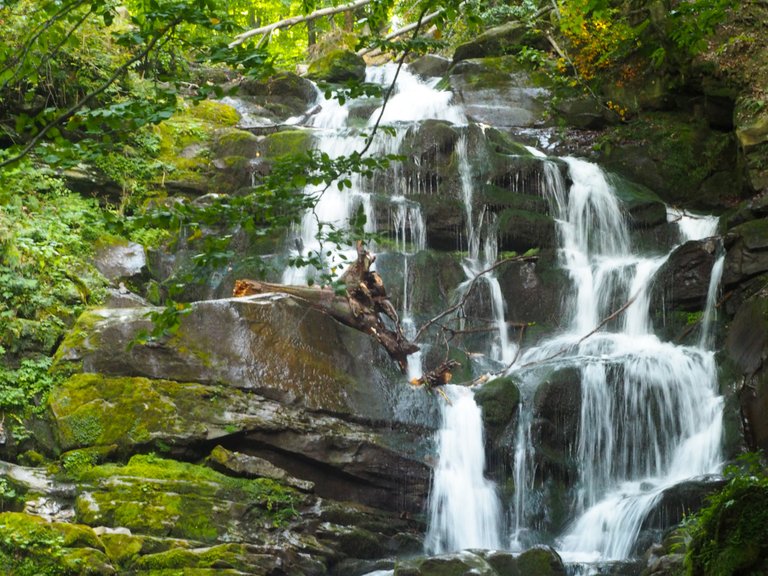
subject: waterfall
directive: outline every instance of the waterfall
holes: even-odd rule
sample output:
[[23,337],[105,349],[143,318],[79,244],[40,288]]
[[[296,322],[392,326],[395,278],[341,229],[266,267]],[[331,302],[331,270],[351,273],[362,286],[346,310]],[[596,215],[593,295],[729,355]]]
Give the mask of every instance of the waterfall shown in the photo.
[[[621,208],[604,174],[597,166],[572,158],[565,158],[572,183],[569,190],[554,166],[546,171],[548,195],[560,237],[560,262],[574,285],[566,307],[571,317],[567,331],[524,353],[521,363],[577,368],[580,374],[581,405],[580,426],[575,447],[579,478],[574,504],[576,517],[557,545],[566,559],[591,561],[629,558],[644,519],[665,489],[687,478],[717,471],[721,463],[722,399],[718,396],[714,355],[703,346],[679,346],[659,340],[652,332],[649,310],[649,290],[653,276],[669,255],[642,257],[633,250]],[[533,478],[516,478],[516,488],[525,493],[516,495],[511,547],[518,547],[526,522],[525,508]],[[683,241],[712,234],[717,222],[707,218],[692,219],[676,213]],[[529,434],[530,416],[519,418],[515,464],[533,473],[519,454],[535,451]],[[606,323],[598,332],[594,330],[623,304],[623,319]],[[715,270],[709,292],[716,294],[720,274]],[[523,393],[524,410],[530,411],[531,392]],[[523,368],[519,375],[524,383],[532,379]],[[713,306],[714,296],[710,296],[708,310]]]
[[471,548],[495,549],[500,547],[500,505],[494,484],[484,477],[485,458],[481,412],[474,400],[472,391],[465,387],[449,385],[444,388],[452,403],[444,403],[442,407],[442,426],[438,435],[438,445],[439,461],[435,470],[429,505],[430,515],[426,543],[427,552],[436,554]]
[[[461,247],[466,249],[463,267],[466,278],[456,291],[460,294],[474,284],[489,296],[494,335],[486,350],[491,366],[517,378],[521,395],[512,458],[515,491],[509,510],[502,512],[497,490],[486,476],[482,419],[471,389],[449,385],[444,388],[451,402],[440,401],[441,425],[436,437],[438,455],[429,500],[429,523],[425,545],[429,553],[444,553],[469,548],[508,548],[518,551],[552,537],[537,535],[534,514],[542,499],[536,448],[536,417],[534,399],[543,382],[555,371],[567,369],[575,374],[573,385],[580,392],[579,426],[572,443],[578,478],[568,501],[573,520],[554,542],[566,559],[592,561],[630,558],[644,520],[665,489],[691,477],[718,471],[721,464],[722,402],[718,392],[711,332],[723,263],[722,254],[715,261],[698,343],[684,346],[662,341],[654,333],[649,307],[652,279],[671,254],[644,255],[634,247],[622,207],[606,175],[595,164],[569,157],[557,163],[530,149],[541,161],[540,187],[556,224],[559,265],[568,277],[570,288],[563,311],[563,331],[520,353],[508,337],[504,297],[496,274],[486,271],[499,257],[496,215],[476,203],[466,116],[449,91],[443,91],[402,69],[380,122],[391,126],[394,135],[376,134],[368,152],[373,156],[399,153],[408,129],[416,122],[434,118],[451,122],[460,133],[454,151],[466,221]],[[354,258],[352,247],[330,248],[319,244],[317,237],[322,226],[345,229],[351,216],[362,210],[366,216],[366,231],[375,232],[376,214],[389,213],[394,243],[403,265],[402,327],[410,338],[415,334],[409,280],[412,257],[426,246],[424,216],[408,194],[436,192],[434,182],[415,177],[407,182],[396,162],[390,167],[388,199],[375,198],[371,182],[357,175],[350,178],[352,186],[341,191],[334,183],[323,192],[309,186],[304,193],[320,195],[314,210],[306,215],[295,231],[294,257],[305,256],[311,250],[324,255],[318,271],[343,270],[344,258]],[[361,135],[350,116],[350,101],[342,105],[333,100],[319,102],[321,109],[311,120],[318,149],[332,158],[359,150]],[[667,219],[677,225],[680,243],[715,235],[718,219],[670,210]],[[395,65],[369,69],[366,81],[386,86],[394,80]],[[285,270],[284,283],[306,283],[317,271],[304,267]],[[408,379],[421,375],[421,358],[414,354],[409,360]],[[365,130],[370,130],[379,118],[381,107],[370,114]],[[374,203],[389,202],[385,209],[374,210]]]

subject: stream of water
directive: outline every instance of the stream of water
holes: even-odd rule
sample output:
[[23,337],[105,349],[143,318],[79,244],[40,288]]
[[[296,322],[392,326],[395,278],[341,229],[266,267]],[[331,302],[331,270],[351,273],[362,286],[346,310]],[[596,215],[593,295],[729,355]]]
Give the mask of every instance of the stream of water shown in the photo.
[[[455,290],[458,294],[481,281],[490,301],[496,331],[486,355],[520,381],[521,397],[512,463],[515,491],[508,510],[502,510],[496,487],[486,476],[482,419],[471,388],[446,386],[449,402],[441,403],[441,426],[436,438],[437,458],[429,504],[426,551],[439,554],[468,548],[505,548],[516,552],[543,541],[532,522],[533,503],[540,499],[532,425],[536,391],[548,374],[567,369],[577,372],[580,401],[579,427],[573,448],[578,478],[569,506],[572,522],[552,542],[567,560],[582,562],[621,560],[631,557],[642,523],[664,490],[688,478],[718,471],[721,464],[722,400],[718,394],[711,331],[723,259],[716,260],[697,345],[684,346],[662,341],[654,334],[649,307],[652,281],[671,253],[643,255],[633,244],[622,206],[605,174],[598,166],[575,158],[565,158],[567,181],[558,165],[542,156],[541,187],[557,224],[560,265],[571,283],[563,310],[564,331],[520,353],[509,338],[502,290],[494,273],[482,273],[499,257],[494,216],[476,208],[465,126],[468,120],[460,107],[452,103],[451,94],[403,70],[381,121],[394,127],[394,136],[376,136],[370,153],[374,155],[398,153],[408,128],[422,119],[445,120],[461,130],[455,150],[466,216],[464,269],[467,280]],[[320,222],[342,228],[358,209],[366,214],[366,231],[375,231],[374,191],[363,178],[353,178],[352,189],[341,191],[331,185],[295,231],[293,257],[314,250],[326,255],[325,268],[344,266],[340,251],[327,251],[316,239]],[[416,333],[409,298],[409,268],[412,255],[426,247],[426,226],[419,206],[407,198],[429,184],[405,180],[393,164],[389,203],[396,250],[403,258],[402,324],[408,335]],[[319,149],[333,158],[360,148],[360,132],[350,126],[350,106],[322,100],[322,110],[311,119]],[[679,228],[680,242],[715,235],[717,219],[691,216],[669,210],[669,220]],[[286,269],[284,283],[304,283],[316,272],[307,267]],[[393,80],[394,65],[368,71],[367,81],[385,85]],[[415,354],[408,365],[409,379],[421,374],[421,357]],[[377,121],[379,110],[369,115],[368,129]],[[351,247],[344,256],[354,259]]]

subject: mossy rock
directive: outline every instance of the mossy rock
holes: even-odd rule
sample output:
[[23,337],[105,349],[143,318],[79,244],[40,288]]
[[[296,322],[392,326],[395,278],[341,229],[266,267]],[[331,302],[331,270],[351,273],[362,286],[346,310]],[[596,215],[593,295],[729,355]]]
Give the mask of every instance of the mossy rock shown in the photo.
[[148,455],[136,455],[125,465],[107,464],[91,468],[80,474],[78,481],[83,487],[74,505],[78,519],[87,525],[103,525],[125,527],[135,533],[157,536],[180,538],[201,542],[213,542],[226,537],[231,531],[268,529],[292,519],[296,513],[294,507],[303,500],[298,493],[271,480],[231,478],[206,467]]
[[308,151],[312,146],[312,134],[306,130],[295,129],[291,130],[284,130],[273,133],[266,136],[261,146],[261,151],[267,158],[278,158],[283,156],[298,155]]
[[505,428],[511,424],[516,414],[520,400],[520,392],[516,380],[511,377],[501,377],[486,383],[475,393],[475,401],[482,409],[482,417],[485,429],[490,438],[497,438]]
[[394,576],[463,576],[470,574],[481,576],[496,576],[496,571],[480,556],[469,551],[465,551],[460,553],[429,557],[399,562],[395,567]]
[[218,101],[210,100],[203,100],[194,103],[186,108],[186,112],[189,116],[220,126],[236,126],[240,119],[239,113],[231,106]]
[[233,128],[227,128],[216,132],[211,145],[211,149],[214,157],[221,158],[236,157],[255,158],[261,149],[260,139],[249,132]]
[[666,206],[656,193],[645,186],[616,176],[611,176],[609,180],[613,187],[617,197],[621,200],[622,206],[630,216],[630,225],[635,228],[648,228],[664,224],[667,220]]
[[532,249],[555,248],[557,239],[555,221],[550,215],[516,209],[505,209],[498,215],[498,226],[501,249],[515,252],[524,253]]
[[[665,202],[708,211],[729,207],[741,200],[746,191],[737,161],[736,141],[734,135],[710,129],[705,122],[683,114],[658,112],[648,114],[629,123],[611,128],[596,146],[600,161],[608,168],[657,192]],[[725,189],[714,190],[712,186],[705,187],[705,183],[717,173],[724,173],[716,177],[727,184]]]
[[314,80],[335,83],[339,83],[349,81],[363,81],[365,78],[365,62],[362,57],[350,50],[340,49],[335,49],[322,54],[310,62],[307,75]]
[[201,568],[238,570],[247,573],[266,573],[275,569],[281,561],[273,555],[264,553],[259,548],[237,543],[232,543],[197,549],[185,549],[179,548],[140,557],[131,567],[136,570],[159,570]]
[[91,373],[74,375],[51,392],[49,403],[60,447],[64,450],[93,446],[117,445],[121,451],[129,451],[133,446],[149,444],[155,437],[170,441],[194,437],[203,438],[207,436],[205,422],[210,422],[217,412],[223,412],[226,408],[219,402],[209,400],[217,394],[214,389],[199,384],[150,379],[138,377],[109,377]]
[[104,547],[97,536],[89,526],[54,522],[48,522],[42,518],[22,513],[5,512],[0,515],[0,569],[7,570],[7,574],[18,574],[22,576],[38,576],[44,573],[46,576],[109,575],[117,573],[103,551]]
[[457,47],[454,52],[453,63],[472,58],[480,58],[508,54],[519,51],[525,43],[525,39],[530,37],[528,28],[519,22],[513,21],[485,31],[474,39]]

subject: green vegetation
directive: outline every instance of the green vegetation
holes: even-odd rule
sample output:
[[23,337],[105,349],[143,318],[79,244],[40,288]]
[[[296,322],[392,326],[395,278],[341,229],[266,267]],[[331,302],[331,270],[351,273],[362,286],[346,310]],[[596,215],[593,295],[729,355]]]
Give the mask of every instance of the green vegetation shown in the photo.
[[765,559],[768,552],[768,475],[757,454],[749,454],[742,457],[738,465],[728,467],[725,472],[728,482],[723,490],[710,497],[708,504],[684,524],[683,533],[687,542],[685,561],[685,576],[709,575],[713,576],[750,575],[765,574],[768,566]]

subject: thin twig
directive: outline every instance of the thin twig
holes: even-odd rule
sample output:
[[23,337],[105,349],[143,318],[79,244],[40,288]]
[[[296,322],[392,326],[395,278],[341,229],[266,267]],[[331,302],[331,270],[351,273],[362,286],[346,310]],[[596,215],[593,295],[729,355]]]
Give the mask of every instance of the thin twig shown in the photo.
[[478,273],[471,281],[467,288],[458,302],[436,316],[420,327],[414,338],[414,342],[418,341],[425,331],[439,320],[463,307],[468,297],[481,277],[492,272],[501,266],[507,263],[525,261],[533,261],[539,258],[536,256],[527,256],[523,255],[504,259],[498,261],[488,268]]

